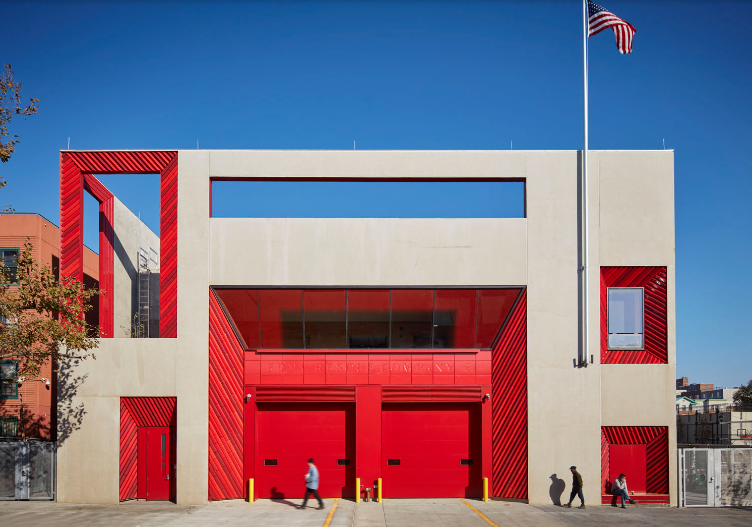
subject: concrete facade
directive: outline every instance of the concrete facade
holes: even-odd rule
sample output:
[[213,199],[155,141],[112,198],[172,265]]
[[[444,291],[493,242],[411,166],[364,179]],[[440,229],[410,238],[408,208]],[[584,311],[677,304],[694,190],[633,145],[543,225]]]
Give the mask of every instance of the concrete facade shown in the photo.
[[[675,365],[673,151],[589,152],[590,255],[589,342],[594,361],[587,368],[575,368],[580,338],[578,266],[580,262],[580,153],[570,151],[185,151],[178,153],[178,330],[176,339],[102,339],[96,361],[87,361],[76,368],[77,375],[88,375],[73,399],[87,408],[82,424],[60,447],[58,461],[58,501],[74,503],[113,503],[118,502],[119,396],[177,396],[177,503],[206,504],[208,493],[208,299],[210,285],[291,286],[345,285],[350,286],[505,286],[527,286],[528,420],[528,484],[530,504],[550,503],[551,474],[567,475],[569,465],[577,465],[585,481],[586,498],[591,505],[601,503],[595,494],[601,477],[601,426],[668,426],[670,504],[676,504]],[[365,178],[416,179],[473,178],[524,179],[526,183],[526,219],[309,219],[209,218],[209,198],[211,178]],[[600,365],[600,297],[599,266],[666,266],[668,271],[668,364]],[[612,395],[615,386],[630,386],[629,406]],[[551,405],[552,394],[564,404]]]

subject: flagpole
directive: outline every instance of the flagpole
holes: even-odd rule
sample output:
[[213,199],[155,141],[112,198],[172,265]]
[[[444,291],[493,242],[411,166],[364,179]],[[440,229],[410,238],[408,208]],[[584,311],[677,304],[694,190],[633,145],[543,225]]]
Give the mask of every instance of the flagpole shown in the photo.
[[589,353],[589,286],[589,258],[588,254],[589,248],[588,209],[588,182],[587,178],[588,144],[588,18],[588,0],[583,0],[583,77],[584,99],[584,130],[582,163],[583,185],[583,225],[584,231],[583,248],[584,256],[582,269],[583,273],[583,344],[579,352],[579,366],[587,365]]

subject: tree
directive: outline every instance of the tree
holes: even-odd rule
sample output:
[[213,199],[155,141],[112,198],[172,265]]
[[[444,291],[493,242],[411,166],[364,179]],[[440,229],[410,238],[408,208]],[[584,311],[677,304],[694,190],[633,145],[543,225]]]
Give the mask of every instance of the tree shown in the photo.
[[[9,64],[4,64],[4,70],[0,75],[0,162],[5,163],[9,160],[15,149],[15,145],[19,143],[18,135],[11,135],[8,129],[8,125],[14,117],[19,116],[27,117],[37,113],[38,109],[36,105],[40,99],[32,98],[29,99],[30,105],[24,106],[21,100],[21,94],[22,84],[14,81],[12,66]],[[0,188],[4,187],[7,183],[4,178],[0,174]]]
[[48,266],[42,266],[32,258],[32,245],[27,243],[19,256],[16,268],[0,266],[0,321],[0,359],[12,359],[17,361],[17,377],[13,382],[39,377],[42,366],[50,360],[55,366],[62,359],[78,359],[95,358],[93,351],[97,346],[100,329],[87,323],[84,315],[91,307],[91,300],[99,291],[85,288],[80,281],[68,278],[59,280]]
[[744,386],[740,387],[734,395],[733,398],[734,403],[737,408],[752,408],[752,379]]

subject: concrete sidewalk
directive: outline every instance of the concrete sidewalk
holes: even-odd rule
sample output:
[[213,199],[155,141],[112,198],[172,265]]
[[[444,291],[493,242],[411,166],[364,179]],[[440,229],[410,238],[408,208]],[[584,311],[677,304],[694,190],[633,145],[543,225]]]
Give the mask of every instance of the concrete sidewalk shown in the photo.
[[[679,527],[703,527],[714,526],[749,527],[752,523],[752,509],[684,509],[645,507],[613,508],[608,506],[570,509],[554,506],[534,506],[522,503],[493,500],[487,503],[468,499],[422,499],[384,500],[383,505],[373,502],[356,504],[352,501],[339,499],[329,527],[427,527],[431,526],[488,527],[494,525],[501,527],[563,527],[568,525],[576,527],[614,526]],[[325,510],[319,511],[311,507],[303,511],[294,508],[301,500],[260,500],[252,504],[238,500],[215,502],[205,506],[185,506],[162,502],[129,502],[118,505],[73,505],[44,502],[0,502],[0,518],[2,525],[33,525],[41,527],[74,527],[229,526],[323,526],[335,500],[327,499]]]

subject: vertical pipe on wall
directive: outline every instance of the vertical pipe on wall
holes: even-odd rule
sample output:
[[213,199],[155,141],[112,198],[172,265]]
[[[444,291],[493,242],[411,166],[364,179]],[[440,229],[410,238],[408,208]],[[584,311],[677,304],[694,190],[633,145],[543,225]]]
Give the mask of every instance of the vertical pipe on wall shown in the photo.
[[589,295],[588,280],[589,282],[588,255],[589,246],[588,211],[587,159],[588,147],[588,9],[587,0],[583,0],[583,64],[584,118],[583,153],[582,162],[583,192],[583,226],[584,230],[583,245],[584,256],[582,269],[583,273],[583,342],[579,351],[578,366],[586,366],[589,353],[589,303],[588,299]]

